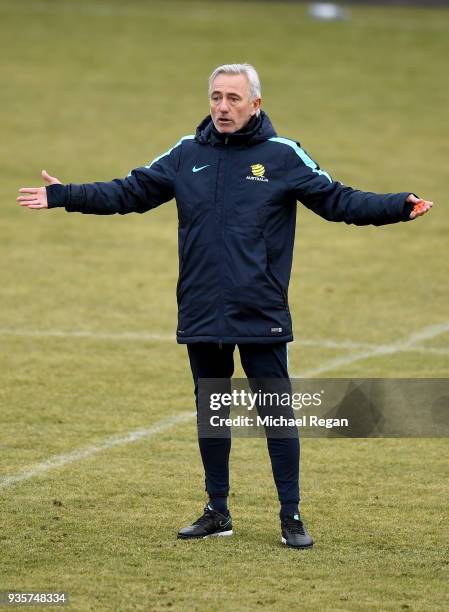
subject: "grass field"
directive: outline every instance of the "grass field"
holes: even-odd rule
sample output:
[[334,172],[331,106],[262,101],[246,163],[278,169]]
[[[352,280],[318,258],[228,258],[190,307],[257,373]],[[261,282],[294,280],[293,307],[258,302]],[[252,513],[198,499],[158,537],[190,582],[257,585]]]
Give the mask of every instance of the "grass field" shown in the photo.
[[193,418],[192,386],[184,347],[176,345],[176,209],[172,202],[144,216],[100,218],[55,211],[25,211],[14,204],[18,187],[39,184],[42,167],[65,182],[107,181],[151,160],[193,129],[207,113],[206,77],[216,65],[229,61],[251,61],[261,72],[265,107],[279,134],[297,139],[335,178],[362,189],[383,192],[410,190],[436,202],[431,214],[416,222],[381,228],[360,228],[328,223],[300,207],[290,298],[297,341],[290,346],[290,373],[350,377],[447,377],[449,370],[449,323],[447,179],[449,86],[447,76],[449,12],[445,10],[353,8],[351,22],[318,23],[308,20],[306,6],[290,3],[61,1],[0,0],[1,131],[0,232],[1,277],[0,590],[66,590],[73,610],[448,610],[448,439],[305,440],[302,447],[302,513],[317,543],[312,551],[286,551],[280,544],[276,496],[263,440],[235,439],[232,458],[231,505],[236,535],[218,541],[176,542],[177,529],[200,514],[205,497]]

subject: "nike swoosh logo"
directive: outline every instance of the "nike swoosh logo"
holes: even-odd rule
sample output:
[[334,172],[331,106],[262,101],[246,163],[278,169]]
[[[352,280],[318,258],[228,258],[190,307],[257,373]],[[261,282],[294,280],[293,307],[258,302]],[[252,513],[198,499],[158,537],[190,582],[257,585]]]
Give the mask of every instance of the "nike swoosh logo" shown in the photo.
[[222,521],[219,522],[219,527],[223,527],[227,526],[230,522],[229,518],[228,520],[224,522]]
[[195,165],[192,169],[192,172],[195,173],[200,171],[210,166],[209,164],[197,168]]

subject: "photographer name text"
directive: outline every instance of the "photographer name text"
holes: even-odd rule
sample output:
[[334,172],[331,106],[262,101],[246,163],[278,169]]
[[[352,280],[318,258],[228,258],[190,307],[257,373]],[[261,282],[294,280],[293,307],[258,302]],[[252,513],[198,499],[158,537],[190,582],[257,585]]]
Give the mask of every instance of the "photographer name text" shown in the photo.
[[239,415],[233,418],[229,417],[225,418],[215,415],[210,418],[210,425],[214,427],[258,427],[262,426],[273,427],[322,427],[328,429],[336,427],[349,427],[349,419],[345,418],[322,418],[315,415],[306,415],[296,418],[289,418],[282,416],[263,416],[258,415],[254,417],[244,416]]

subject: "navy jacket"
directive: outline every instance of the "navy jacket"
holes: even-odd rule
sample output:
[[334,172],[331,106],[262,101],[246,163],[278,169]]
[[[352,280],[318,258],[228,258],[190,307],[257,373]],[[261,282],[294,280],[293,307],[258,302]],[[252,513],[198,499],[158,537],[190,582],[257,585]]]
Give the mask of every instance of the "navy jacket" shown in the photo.
[[142,213],[176,198],[179,222],[179,278],[177,287],[178,313],[177,339],[179,343],[213,342],[234,343],[264,343],[292,341],[293,335],[287,296],[292,262],[297,200],[327,220],[363,225],[370,224],[379,225],[408,220],[412,206],[405,201],[410,192],[383,195],[355,190],[335,181],[313,161],[297,142],[277,136],[267,115],[262,112],[259,118],[253,118],[245,129],[233,134],[221,134],[215,129],[209,115],[200,125],[194,135],[184,137],[172,148],[147,166],[136,168],[126,178],[104,183],[57,185],[47,187],[49,207],[64,206],[68,212],[76,211],[89,214]]

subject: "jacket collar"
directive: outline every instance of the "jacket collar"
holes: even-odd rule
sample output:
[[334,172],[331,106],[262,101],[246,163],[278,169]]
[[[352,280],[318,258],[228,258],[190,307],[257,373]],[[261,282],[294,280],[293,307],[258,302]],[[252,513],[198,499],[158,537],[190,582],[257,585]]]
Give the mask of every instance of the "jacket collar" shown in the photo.
[[221,143],[227,143],[237,145],[244,145],[253,144],[267,140],[277,135],[267,114],[262,110],[259,117],[254,117],[241,129],[236,132],[228,134],[218,132],[213,123],[210,114],[201,122],[196,131],[196,138],[200,143],[215,145]]

